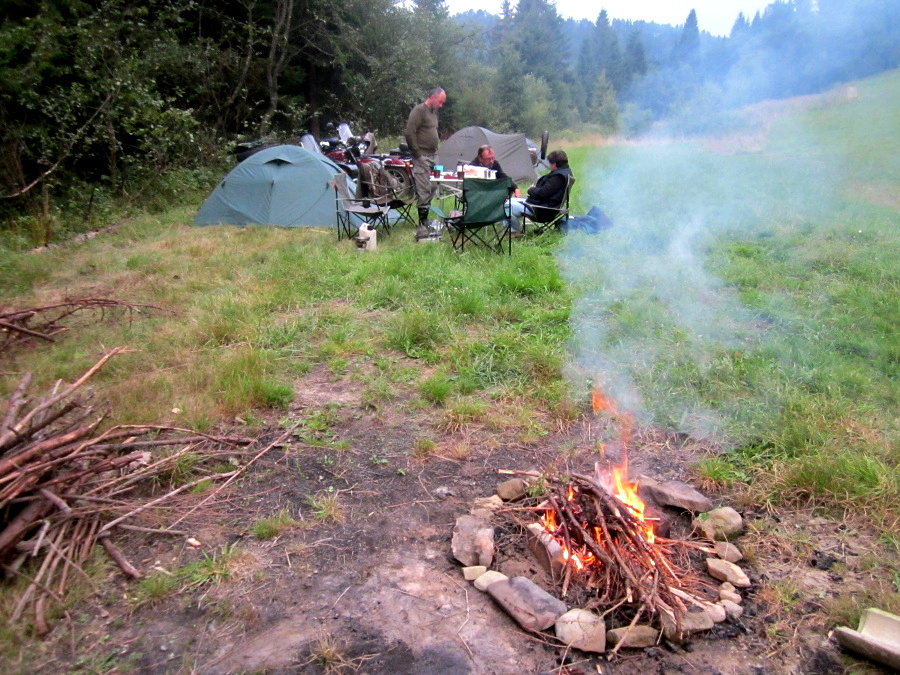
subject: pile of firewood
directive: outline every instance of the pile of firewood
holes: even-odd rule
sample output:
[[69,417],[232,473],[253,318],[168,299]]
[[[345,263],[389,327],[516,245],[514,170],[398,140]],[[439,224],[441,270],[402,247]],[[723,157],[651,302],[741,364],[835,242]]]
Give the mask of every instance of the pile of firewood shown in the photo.
[[[173,498],[201,482],[233,479],[240,470],[217,473],[211,465],[204,470],[204,461],[221,466],[228,453],[244,454],[237,449],[250,443],[249,439],[219,438],[175,428],[154,426],[114,426],[101,430],[105,415],[95,411],[81,391],[85,382],[122,349],[111,350],[71,386],[59,385],[44,397],[32,398],[27,395],[32,376],[25,374],[7,402],[0,429],[0,563],[7,579],[24,578],[27,583],[11,617],[14,622],[31,606],[38,634],[48,630],[44,606],[47,601],[60,603],[72,576],[79,573],[94,544],[98,542],[127,575],[136,579],[142,575],[112,542],[111,535],[122,530],[183,535],[187,534],[160,527],[158,510],[172,503]],[[172,478],[177,466],[189,459],[192,467],[190,478]]]

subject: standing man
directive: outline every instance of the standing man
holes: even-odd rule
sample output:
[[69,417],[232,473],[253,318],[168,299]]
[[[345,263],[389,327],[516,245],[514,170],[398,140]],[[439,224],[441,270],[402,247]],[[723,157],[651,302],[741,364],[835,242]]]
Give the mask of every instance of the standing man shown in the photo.
[[416,240],[432,236],[428,227],[428,215],[434,192],[430,177],[437,160],[437,150],[439,142],[438,129],[438,111],[446,102],[446,93],[442,88],[438,87],[431,90],[424,102],[417,105],[410,112],[405,131],[405,137],[412,156],[412,170],[418,206],[419,224],[416,234]]

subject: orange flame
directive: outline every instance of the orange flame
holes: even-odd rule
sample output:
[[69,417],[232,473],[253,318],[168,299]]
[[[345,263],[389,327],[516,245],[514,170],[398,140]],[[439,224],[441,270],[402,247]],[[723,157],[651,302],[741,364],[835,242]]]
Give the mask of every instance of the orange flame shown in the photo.
[[590,551],[574,551],[570,552],[568,548],[563,547],[563,559],[567,562],[571,562],[577,571],[582,571],[589,565],[597,561],[595,557]]
[[556,512],[552,510],[548,510],[541,515],[539,520],[546,530],[551,534],[555,534],[558,526],[556,520]]
[[592,407],[594,414],[603,411],[614,413],[616,409],[612,400],[605,395],[599,385],[595,385],[592,392]]
[[644,524],[643,528],[649,543],[653,543],[655,539],[652,524],[645,520],[645,505],[639,496],[637,490],[638,485],[628,480],[628,463],[626,457],[620,466],[611,469],[615,497],[624,504],[631,514]]
[[[606,484],[607,490],[617,498],[633,516],[641,522],[644,535],[649,543],[654,543],[655,537],[652,523],[645,520],[645,505],[638,495],[637,484],[628,481],[628,462],[626,454],[621,465],[613,468],[604,476],[599,476]],[[557,541],[561,546],[564,560],[578,571],[584,570],[587,565],[599,562],[592,552],[584,548],[580,550],[570,550],[557,535],[558,525],[555,511],[551,509],[540,516],[540,523]],[[628,447],[633,420],[629,413],[620,414],[613,400],[605,394],[601,386],[596,382],[592,390],[592,406],[594,413],[603,412],[619,417],[621,424],[620,439],[623,450]],[[595,542],[603,542],[603,530],[596,525],[591,527]],[[575,502],[577,495],[571,484],[566,491],[567,502]]]

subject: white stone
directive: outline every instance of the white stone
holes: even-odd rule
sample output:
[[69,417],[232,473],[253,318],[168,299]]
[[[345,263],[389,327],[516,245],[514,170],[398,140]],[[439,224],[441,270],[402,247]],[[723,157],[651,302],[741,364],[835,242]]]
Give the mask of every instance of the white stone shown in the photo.
[[483,565],[489,567],[493,559],[494,549],[493,535],[495,531],[484,520],[468,515],[457,517],[451,541],[451,549],[455,558],[465,566]]
[[734,591],[730,591],[720,590],[719,593],[720,600],[726,600],[740,605],[743,599],[741,595]]
[[714,578],[721,581],[726,581],[738,588],[746,588],[751,586],[751,582],[742,569],[736,565],[725,560],[714,558],[706,558],[707,572]]
[[603,653],[606,648],[606,632],[604,620],[598,615],[589,611],[576,608],[567,612],[556,620],[555,629],[557,637],[566,644],[574,648],[588,652]]
[[474,587],[481,591],[486,591],[491,584],[508,579],[507,576],[497,571],[489,570],[474,580]]
[[654,501],[661,506],[671,506],[697,513],[710,511],[713,507],[712,502],[704,495],[682,481],[672,480],[661,483],[644,485]]
[[548,593],[526,577],[518,576],[494,582],[487,589],[488,594],[514,619],[526,630],[535,631],[545,630],[554,625],[557,619],[567,611],[567,605]]
[[727,600],[720,600],[720,603],[724,609],[729,620],[735,621],[741,617],[743,613],[743,608],[737,604]]
[[704,605],[704,608],[706,612],[715,623],[721,623],[725,621],[727,617],[726,609],[718,603]]
[[632,627],[623,627],[612,629],[607,632],[607,641],[614,646],[622,642],[622,647],[633,648],[653,647],[657,642],[660,634],[658,630],[650,626],[642,625],[636,625]]
[[736,563],[743,559],[743,555],[739,549],[733,544],[726,542],[715,542],[715,548],[716,552],[719,557],[731,563]]
[[479,497],[474,500],[472,512],[473,515],[480,516],[485,511],[492,513],[503,507],[504,503],[502,498],[498,495],[493,495],[489,497]]
[[529,548],[539,563],[552,576],[557,577],[562,574],[566,564],[563,547],[559,543],[540,523],[532,523],[527,526],[528,534],[527,541]]
[[675,623],[674,619],[664,612],[660,614],[661,623],[663,628],[664,635],[670,640],[679,640],[684,636],[712,629],[714,625],[714,621],[708,612],[704,611],[690,611],[682,616],[680,622],[680,633]]
[[469,581],[473,581],[485,573],[488,569],[484,566],[479,565],[477,566],[471,566],[462,568],[462,572],[465,580]]
[[469,515],[479,518],[485,521],[489,521],[496,511],[503,506],[503,501],[499,495],[492,495],[489,497],[477,497],[469,510]]
[[514,477],[497,485],[497,495],[505,501],[513,501],[524,497],[526,492],[526,483],[522,478]]
[[731,507],[720,507],[706,513],[702,513],[695,519],[693,525],[695,529],[700,531],[709,539],[713,541],[722,541],[730,539],[739,534],[744,528],[743,520],[740,514]]

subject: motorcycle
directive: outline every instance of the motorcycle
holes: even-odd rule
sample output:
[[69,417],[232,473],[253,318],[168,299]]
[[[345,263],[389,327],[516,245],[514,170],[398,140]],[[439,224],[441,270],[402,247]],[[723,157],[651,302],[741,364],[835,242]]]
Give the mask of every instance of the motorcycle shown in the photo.
[[397,182],[396,194],[399,199],[406,201],[412,199],[415,191],[412,172],[412,158],[407,145],[402,142],[399,147],[390,151],[387,155],[380,156],[379,160],[384,168]]
[[[396,179],[398,186],[396,192],[399,199],[408,200],[414,192],[410,154],[405,143],[385,154],[377,154],[377,142],[373,133],[369,131],[361,137],[354,136],[348,123],[341,123],[336,127],[330,122],[326,127],[327,138],[317,141],[311,133],[305,132],[299,136],[298,144],[311,152],[328,157],[353,179],[357,179],[359,174],[358,164],[366,162],[376,162]],[[266,138],[253,141],[239,143],[232,148],[232,153],[239,162],[260,151],[278,144],[276,140]]]
[[410,198],[414,192],[410,154],[405,144],[387,153],[377,154],[377,142],[371,130],[361,137],[354,136],[348,123],[340,123],[336,128],[330,124],[326,126],[326,131],[331,130],[333,135],[318,142],[322,153],[333,161],[352,178],[356,179],[359,173],[357,164],[374,162],[385,169],[397,182],[396,196],[404,200]]
[[258,140],[239,142],[230,151],[235,158],[237,162],[241,162],[252,155],[263,150],[278,144],[274,139],[264,138]]

